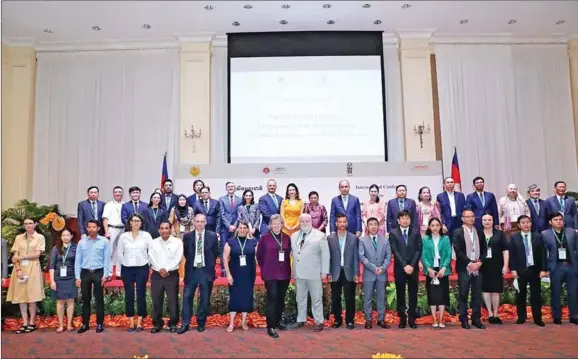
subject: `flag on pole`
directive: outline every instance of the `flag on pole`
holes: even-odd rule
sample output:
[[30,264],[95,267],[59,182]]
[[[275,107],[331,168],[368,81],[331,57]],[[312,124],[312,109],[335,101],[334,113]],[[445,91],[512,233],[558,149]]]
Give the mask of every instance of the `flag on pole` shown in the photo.
[[461,191],[461,178],[459,165],[458,160],[457,152],[457,148],[454,148],[454,153],[452,161],[451,172],[451,176],[454,181],[456,187],[455,189],[459,191]]
[[164,183],[169,177],[168,173],[167,160],[167,153],[165,152],[163,160],[162,168],[161,181],[161,188],[163,188]]

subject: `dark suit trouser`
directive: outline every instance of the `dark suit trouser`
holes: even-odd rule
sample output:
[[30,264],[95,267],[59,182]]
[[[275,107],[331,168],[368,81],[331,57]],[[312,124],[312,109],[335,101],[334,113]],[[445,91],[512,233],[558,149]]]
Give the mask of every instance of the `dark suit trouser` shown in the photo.
[[163,314],[164,302],[165,293],[166,293],[170,318],[169,323],[169,327],[176,327],[179,321],[178,302],[179,280],[179,274],[177,270],[168,273],[170,274],[166,277],[162,277],[159,272],[153,271],[151,278],[151,296],[154,310],[152,316],[154,327],[160,329],[164,328],[164,322],[162,318]]
[[454,231],[462,226],[462,223],[459,217],[452,217],[452,222],[451,226],[447,227],[448,231],[447,236],[448,236],[450,240],[450,243],[453,247],[453,233]]
[[125,312],[127,317],[134,317],[135,313],[134,307],[135,295],[135,284],[136,286],[137,312],[138,317],[144,317],[147,315],[146,300],[146,289],[149,273],[149,264],[143,266],[129,267],[123,265],[121,268],[121,274],[125,292]]
[[102,283],[101,281],[104,273],[103,269],[100,269],[92,271],[82,268],[80,277],[81,279],[82,309],[82,320],[83,326],[88,326],[90,321],[91,309],[91,302],[93,293],[93,289],[96,303],[96,323],[102,325],[104,321],[104,293]]
[[519,319],[523,320],[527,319],[526,305],[527,291],[527,286],[530,285],[530,303],[534,322],[542,321],[541,306],[541,280],[539,276],[539,270],[534,267],[530,267],[522,271],[518,272],[518,283],[519,291],[516,295],[516,300],[517,314]]
[[[394,274],[396,289],[397,309],[398,315],[400,318],[401,322],[405,322],[408,317],[410,323],[415,322],[417,302],[417,298],[419,277],[419,268],[415,268],[413,273],[409,275],[402,271],[400,272],[396,271]],[[407,317],[406,316],[406,284],[407,286],[408,296]]]
[[464,323],[468,322],[467,306],[468,298],[471,289],[470,306],[472,310],[471,318],[472,322],[481,322],[481,303],[482,291],[481,293],[482,277],[480,273],[476,276],[471,275],[466,272],[458,272],[459,302],[459,316],[460,322]]
[[267,328],[275,329],[281,320],[285,305],[285,297],[289,284],[290,280],[268,280],[264,282],[267,292],[267,307],[266,314]]
[[577,297],[578,293],[578,277],[570,264],[557,263],[555,269],[550,273],[551,291],[551,306],[553,318],[555,320],[561,320],[561,303],[562,285],[565,281],[567,291],[568,305],[571,319],[572,318],[578,319],[578,301]]
[[345,273],[343,267],[340,270],[339,280],[331,282],[331,303],[332,311],[336,323],[342,323],[342,290],[345,298],[346,316],[345,314],[346,323],[353,323],[355,312],[355,283],[346,279]]
[[200,296],[197,308],[197,322],[199,326],[204,326],[210,309],[209,298],[213,282],[209,279],[208,275],[203,268],[195,268],[186,275],[183,297],[182,310],[181,318],[182,316],[182,326],[189,326],[193,314],[192,312],[194,295],[198,287],[199,289]]

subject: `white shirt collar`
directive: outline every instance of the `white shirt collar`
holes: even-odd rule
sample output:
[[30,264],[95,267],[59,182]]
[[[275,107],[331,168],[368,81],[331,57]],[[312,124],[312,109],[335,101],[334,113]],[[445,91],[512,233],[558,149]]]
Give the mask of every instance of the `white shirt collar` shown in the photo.
[[409,229],[409,227],[405,227],[405,228],[400,226],[400,230],[403,232],[404,231],[408,231]]

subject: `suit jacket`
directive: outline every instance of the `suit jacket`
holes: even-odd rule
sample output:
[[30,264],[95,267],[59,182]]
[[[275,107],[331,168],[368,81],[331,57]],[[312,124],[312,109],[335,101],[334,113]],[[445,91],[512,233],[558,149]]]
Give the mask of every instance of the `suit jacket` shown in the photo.
[[419,264],[422,254],[422,241],[419,229],[409,228],[408,233],[408,240],[406,245],[400,228],[399,227],[390,232],[389,238],[394,258],[394,275],[405,274],[404,267],[407,265],[411,265],[414,269],[414,273],[419,273]]
[[[523,237],[521,233],[516,233],[511,237],[509,245],[509,266],[511,271],[517,271],[518,274],[526,270],[527,266],[527,260],[525,246]],[[530,233],[532,245],[532,251],[534,266],[538,271],[547,271],[546,249],[541,234],[535,232]]]
[[[392,255],[392,250],[390,246],[390,240],[381,235],[376,235],[377,239],[377,251],[375,250],[370,236],[366,235],[361,238],[359,244],[359,261],[364,265],[363,276],[363,282],[370,282],[374,281],[387,282],[388,278],[388,268],[390,264]],[[381,274],[377,276],[376,272],[377,268],[381,268]]]
[[1,259],[0,257],[1,263],[1,278],[7,278],[8,276],[8,255],[7,242],[5,239],[1,238]]
[[[571,228],[578,229],[578,216],[576,204],[573,198],[565,196],[565,211],[563,212],[564,216],[564,226],[567,228]],[[556,195],[554,195],[546,200],[548,207],[548,215],[552,213],[558,212],[562,212],[560,204]]]
[[209,208],[208,212],[205,208],[203,200],[200,199],[195,202],[193,209],[195,215],[200,213],[206,215],[206,228],[217,233],[220,229],[222,220],[221,215],[220,202],[217,200],[209,199]]
[[[203,246],[204,254],[204,258],[205,266],[201,270],[206,273],[210,281],[215,281],[215,271],[216,259],[219,254],[218,240],[215,232],[205,229],[204,234],[204,248]],[[191,231],[184,235],[183,240],[185,263],[185,275],[184,280],[186,284],[192,277],[194,270],[199,270],[194,265],[196,253],[195,238],[196,240],[196,231]]]
[[341,195],[337,196],[333,198],[331,203],[330,218],[330,232],[336,232],[336,214],[342,214],[346,215],[348,224],[348,232],[354,233],[358,232],[362,232],[362,228],[361,207],[359,200],[356,196],[349,194],[347,204],[347,208],[344,208],[343,200]]
[[[555,269],[558,261],[557,239],[552,229],[549,229],[542,232],[541,235],[548,253],[547,263],[548,271],[551,272]],[[564,228],[564,233],[567,240],[572,262],[572,266],[575,272],[574,275],[578,274],[578,237],[574,229],[570,228]]]
[[194,208],[195,203],[199,200],[200,200],[200,197],[195,193],[187,197],[187,204],[192,208]]
[[[397,228],[398,224],[397,220],[397,216],[400,211],[398,200],[399,199],[395,198],[388,201],[386,219],[387,232],[390,232]],[[420,227],[420,223],[418,223],[418,219],[417,215],[416,204],[414,200],[405,197],[404,202],[404,209],[409,211],[411,218],[411,227],[419,231]]]
[[445,191],[437,195],[437,201],[439,205],[441,215],[442,223],[447,227],[448,231],[452,231],[462,226],[462,222],[461,218],[463,210],[466,208],[466,200],[465,195],[461,192],[454,191],[454,199],[456,211],[456,218],[452,218],[450,202],[449,197],[446,191]]
[[220,231],[224,232],[228,232],[228,227],[235,224],[237,220],[238,211],[238,207],[242,204],[242,199],[238,196],[233,196],[233,207],[231,207],[229,197],[230,196],[226,195],[219,198],[220,206],[221,226]]
[[103,201],[97,200],[97,216],[95,219],[93,211],[92,206],[88,199],[82,201],[78,203],[77,212],[77,216],[80,233],[82,235],[87,235],[86,227],[89,220],[94,219],[98,220],[102,229],[102,217],[104,209],[105,204]]
[[169,195],[170,199],[169,205],[167,208],[167,195],[163,194],[161,197],[160,207],[166,211],[168,213],[170,213],[170,210],[176,206],[178,201],[178,197],[176,194],[172,193]]
[[530,215],[532,220],[532,232],[540,233],[545,230],[549,228],[548,217],[548,204],[543,199],[538,199],[539,207],[539,213],[537,213],[533,202],[530,198],[526,202],[528,207],[530,211]]
[[488,212],[492,215],[495,225],[499,224],[499,215],[498,210],[497,201],[493,193],[484,191],[485,205],[482,205],[481,199],[479,197],[478,192],[470,193],[466,198],[466,207],[474,211],[475,217],[475,227],[481,229],[482,225],[481,219],[484,214]]
[[274,202],[269,193],[267,193],[260,197],[258,203],[258,209],[262,216],[262,220],[260,228],[260,233],[264,233],[268,231],[268,225],[270,221],[271,216],[275,214],[280,214],[280,207],[284,197],[278,196],[280,195],[274,194],[277,199],[278,205],[277,207]]
[[299,250],[299,240],[302,232],[298,231],[292,234],[291,239],[291,244],[293,259],[293,274],[295,279],[316,280],[321,280],[321,274],[329,274],[330,256],[328,242],[325,234],[316,229],[312,229],[310,233],[306,235],[303,246]]
[[[359,276],[359,243],[358,238],[353,234],[347,231],[344,247],[344,267],[343,265],[345,276],[347,281],[353,281],[353,276]],[[338,234],[330,234],[327,238],[330,254],[330,273],[333,281],[337,281],[340,279],[341,265],[341,252]]]
[[237,207],[237,218],[234,224],[237,227],[239,221],[243,220],[249,222],[251,226],[251,228],[255,228],[257,233],[259,232],[260,228],[259,229],[260,223],[261,215],[257,204],[251,204],[248,210],[245,205],[241,205]]
[[[121,208],[121,217],[122,223],[126,226],[128,218],[135,213],[135,207],[132,200],[124,203]],[[144,213],[147,209],[148,207],[147,203],[144,202],[139,200],[136,213],[141,214],[139,215],[144,215]]]
[[[456,272],[461,273],[466,272],[466,268],[471,262],[466,252],[466,248],[465,237],[463,228],[459,228],[454,231],[453,238],[453,244],[456,256],[456,264],[455,266]],[[473,227],[476,229],[478,237],[480,247],[479,252],[479,261],[483,262],[486,260],[487,250],[487,244],[483,230]],[[470,240],[469,238],[466,240]]]
[[160,236],[159,230],[159,226],[162,221],[168,221],[169,213],[163,208],[158,208],[157,210],[156,221],[154,216],[152,207],[147,207],[147,209],[142,213],[144,221],[143,226],[143,230],[147,231],[151,236],[154,239]]

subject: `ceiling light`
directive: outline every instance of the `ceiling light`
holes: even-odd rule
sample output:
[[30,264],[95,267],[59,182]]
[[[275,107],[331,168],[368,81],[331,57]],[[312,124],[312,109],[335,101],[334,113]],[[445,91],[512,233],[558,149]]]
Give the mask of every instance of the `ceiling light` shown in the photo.
[[402,9],[406,9],[410,7],[411,7],[411,5],[406,3],[405,5],[404,3],[401,7]]
[[252,9],[253,8],[252,5],[248,4],[247,4],[243,6],[245,9]]
[[52,33],[52,30],[48,28],[46,28],[42,30],[44,31],[42,32],[47,33]]
[[517,22],[517,20],[513,19],[511,20],[510,21],[509,19],[508,24],[516,24]]
[[328,24],[330,25],[335,24],[335,21],[333,20],[328,20],[327,23]]
[[284,9],[289,9],[290,7],[290,5],[288,4],[283,4],[281,7]]
[[373,23],[373,24],[378,25],[382,23],[382,21],[380,20],[375,20]]
[[101,31],[101,27],[96,25],[91,27],[93,28],[92,29],[95,31]]
[[210,11],[214,9],[213,6],[209,5],[207,5],[203,8],[205,8],[205,10]]
[[323,8],[328,9],[332,7],[332,5],[330,4],[325,4],[324,3]]
[[231,24],[234,26],[240,26],[240,23],[236,21],[235,21]]
[[151,29],[151,25],[149,24],[143,24],[142,26],[143,28],[149,30],[147,29]]
[[461,21],[460,19],[460,24],[466,24],[470,21],[467,19],[462,19]]
[[372,6],[369,4],[363,4],[362,7],[365,8],[369,8]]
[[558,20],[557,22],[556,20],[556,25],[560,25],[565,23],[565,20]]
[[288,21],[287,20],[281,20],[278,22],[282,25],[284,25],[288,24]]

